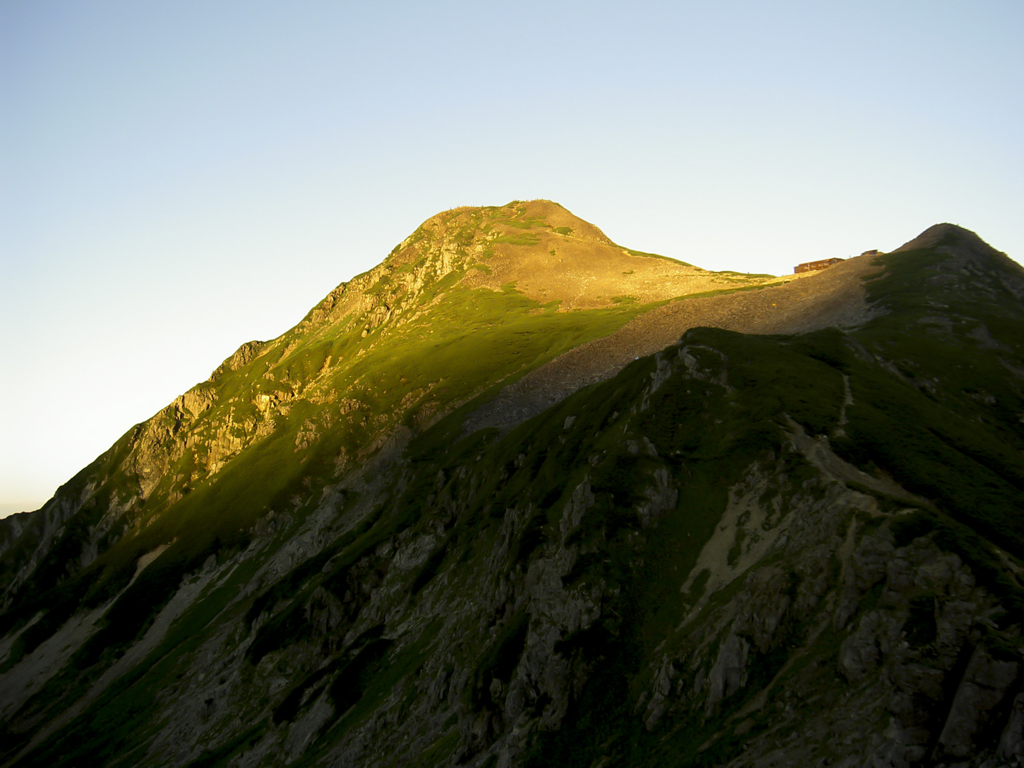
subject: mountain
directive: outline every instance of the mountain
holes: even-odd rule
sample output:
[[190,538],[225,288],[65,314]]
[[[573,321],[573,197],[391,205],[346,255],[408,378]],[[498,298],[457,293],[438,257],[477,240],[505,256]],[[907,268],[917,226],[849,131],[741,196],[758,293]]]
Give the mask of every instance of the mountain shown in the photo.
[[939,224],[890,254],[867,254],[814,274],[780,277],[719,273],[621,247],[555,203],[534,201],[448,211],[428,220],[373,270],[337,287],[294,328],[273,341],[246,343],[204,381],[123,437],[37,511],[0,520],[0,758],[8,766],[450,765],[517,766],[1018,765],[1024,758],[1024,588],[1024,270],[969,231]]

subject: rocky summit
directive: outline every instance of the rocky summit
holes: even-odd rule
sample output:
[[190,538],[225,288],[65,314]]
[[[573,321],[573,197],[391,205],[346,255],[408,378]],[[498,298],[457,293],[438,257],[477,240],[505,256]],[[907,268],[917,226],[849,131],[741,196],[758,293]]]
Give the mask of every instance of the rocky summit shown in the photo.
[[37,511],[0,520],[0,766],[465,766],[475,768],[558,766],[1021,766],[1024,757],[1024,270],[969,231],[943,223],[889,253],[868,253],[820,271],[780,277],[717,272],[622,247],[556,203],[535,201],[446,211],[425,222],[375,269],[339,286],[281,338],[244,344],[205,380],[122,437]]

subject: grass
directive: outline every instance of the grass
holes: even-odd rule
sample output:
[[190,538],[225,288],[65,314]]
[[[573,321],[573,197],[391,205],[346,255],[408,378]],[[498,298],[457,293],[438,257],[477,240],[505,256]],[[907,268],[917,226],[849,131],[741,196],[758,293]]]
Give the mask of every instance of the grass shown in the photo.
[[[886,277],[867,282],[868,298],[889,312],[857,330],[754,337],[706,328],[690,329],[682,340],[704,377],[679,371],[650,393],[654,359],[635,360],[614,378],[583,389],[504,435],[493,429],[462,436],[464,417],[505,383],[574,346],[614,331],[646,308],[624,296],[613,309],[558,314],[507,286],[500,292],[460,288],[461,268],[403,305],[394,279],[380,278],[376,289],[401,321],[369,329],[361,317],[339,318],[328,330],[287,335],[262,356],[209,384],[218,401],[187,427],[208,436],[228,422],[241,433],[266,428],[216,474],[206,472],[203,452],[169,458],[168,478],[134,514],[149,522],[76,575],[61,567],[80,553],[80,541],[114,501],[127,498],[133,479],[120,470],[139,432],[133,431],[66,488],[79,495],[99,472],[109,479],[85,504],[23,595],[22,607],[0,618],[8,632],[47,608],[40,622],[25,632],[14,658],[31,651],[82,604],[101,605],[126,587],[141,553],[175,541],[112,606],[93,640],[7,725],[6,754],[26,742],[13,726],[43,718],[82,692],[145,631],[182,582],[212,557],[219,563],[249,554],[226,584],[210,588],[172,625],[159,647],[28,758],[25,764],[74,765],[144,747],[160,726],[153,701],[182,694],[184,678],[219,626],[238,626],[228,645],[249,642],[239,674],[258,691],[271,673],[289,676],[289,685],[274,694],[241,702],[235,731],[213,734],[195,765],[227,765],[270,728],[294,722],[321,691],[333,702],[336,716],[303,760],[311,763],[392,701],[413,702],[442,636],[464,687],[455,693],[467,713],[501,706],[490,698],[491,682],[515,679],[535,618],[527,601],[479,610],[465,626],[448,627],[447,604],[492,590],[500,577],[512,585],[560,542],[559,523],[576,486],[587,481],[595,499],[567,540],[577,559],[561,580],[565,591],[601,589],[600,614],[588,626],[558,640],[555,650],[574,669],[593,673],[575,692],[561,729],[539,734],[526,755],[527,765],[715,765],[734,759],[745,742],[729,718],[770,682],[808,635],[807,618],[788,613],[771,644],[750,659],[747,687],[708,718],[676,701],[661,727],[648,734],[635,705],[654,680],[651,662],[663,652],[687,659],[700,629],[712,626],[745,587],[741,577],[707,596],[710,572],[697,574],[687,595],[680,592],[727,507],[728,492],[755,464],[774,474],[762,504],[820,497],[817,469],[787,447],[790,418],[868,473],[891,478],[927,502],[890,522],[897,547],[924,535],[968,564],[979,582],[1009,609],[993,636],[1013,653],[1012,625],[1024,618],[1024,600],[991,543],[1024,558],[1018,506],[1024,490],[1024,399],[1006,366],[1024,367],[1019,302],[994,285],[982,300],[939,281],[943,255],[924,251],[883,257]],[[351,503],[334,512],[346,531],[252,596],[241,592],[270,554],[318,504],[318,489],[334,481],[338,456],[366,457],[377,434],[406,425],[416,433],[386,489],[358,522]],[[508,222],[516,240],[546,225],[517,206],[451,214],[460,244],[482,229]],[[666,470],[679,494],[675,506],[644,527],[637,512],[656,470]],[[906,632],[914,648],[935,642],[936,594],[914,594]],[[405,574],[388,571],[394,548],[429,531],[439,542],[421,566]],[[257,523],[271,508],[292,522],[265,554],[247,550]],[[782,675],[826,688],[835,668],[801,659]],[[459,731],[450,722],[420,759],[443,761],[458,751]],[[815,661],[834,659],[844,635],[828,629],[807,652]],[[315,620],[320,602],[336,600],[344,605],[327,634]],[[952,328],[908,333],[935,312],[944,302]],[[364,612],[385,578],[392,596],[372,618]],[[847,377],[853,397],[842,437],[836,437]],[[0,562],[8,578],[33,539]],[[251,402],[260,393],[279,399],[270,416]],[[973,333],[981,322],[1001,347],[984,347]],[[290,398],[315,379],[321,400]],[[656,458],[627,449],[643,437],[655,447]],[[503,530],[510,532],[504,563],[493,560]],[[410,610],[431,610],[427,624],[407,622]],[[296,448],[311,424],[318,434],[310,448]],[[169,411],[157,421],[169,430],[184,428]],[[708,598],[700,615],[679,629],[703,595]],[[752,734],[769,727],[762,715],[753,715]],[[680,671],[680,685],[692,691],[692,671]],[[343,641],[355,627],[370,627],[345,647]],[[546,704],[542,699],[527,703],[538,717]],[[185,477],[190,492],[171,502]]]
[[[661,455],[679,456],[687,471],[678,507],[709,511],[705,536],[710,535],[724,502],[692,502],[686,495],[724,487],[744,463],[763,457],[756,448],[780,443],[781,416],[786,413],[814,434],[827,435],[837,425],[844,373],[850,377],[856,404],[847,409],[849,442],[838,441],[848,457],[873,472],[883,468],[913,490],[921,491],[953,516],[924,512],[902,517],[894,528],[899,545],[917,535],[930,535],[945,549],[956,551],[1008,605],[1019,604],[1020,590],[1010,585],[984,535],[995,536],[1005,546],[1016,541],[1010,526],[1012,498],[1020,498],[1017,430],[996,441],[979,426],[975,404],[961,404],[951,419],[947,403],[937,404],[932,396],[858,356],[847,336],[834,329],[794,338],[748,337],[700,328],[687,334],[682,341],[718,349],[722,356],[706,355],[699,362],[722,370],[734,392],[696,380],[681,388],[670,382],[651,398],[650,418],[637,427],[652,440]],[[619,702],[629,700],[622,687],[639,672],[624,662],[600,667],[593,681],[612,695],[588,694],[560,732],[540,736],[528,764],[588,765],[603,755],[619,765],[644,765],[654,761],[693,765],[726,763],[742,746],[742,740],[722,731],[722,718],[677,729],[680,738],[660,743],[638,728]],[[641,627],[631,641],[598,632],[574,645],[600,657],[602,644],[633,642],[635,655],[646,656],[645,638],[666,638],[688,605],[681,605],[666,567],[670,563],[684,574],[693,566],[680,553],[695,557],[702,539],[689,543],[684,538],[698,530],[690,520],[673,531],[676,513],[660,523],[657,541],[664,546],[665,557],[647,555],[643,604],[658,608],[643,618],[633,615],[628,624]],[[921,646],[930,643],[934,633],[934,598],[923,594],[912,603],[910,641]],[[761,659],[752,661],[754,672],[747,690],[752,692],[768,683],[786,660],[788,640]],[[943,369],[966,350],[949,347],[942,352],[913,345],[907,348],[920,372]],[[898,338],[893,328],[874,325],[864,330],[865,339]],[[876,294],[876,300],[900,301],[910,289],[904,285],[901,290]],[[920,279],[920,263],[913,263],[903,271],[906,279]],[[719,734],[712,748],[702,754],[696,750],[710,734]],[[712,612],[729,597],[724,591],[705,611]],[[807,630],[796,623],[787,632],[800,639]],[[914,298],[897,308],[902,312],[914,311]],[[593,569],[593,562],[576,564],[581,573]],[[615,656],[627,660],[631,654],[620,647]],[[695,460],[703,467],[703,477],[694,473]],[[802,487],[799,471],[790,481]],[[602,712],[602,722],[595,721],[592,712]],[[663,597],[656,593],[660,584],[666,584]],[[861,454],[851,449],[850,442],[863,448]]]
[[[443,408],[481,394],[499,376],[516,377],[581,343],[614,331],[642,308],[571,313],[537,312],[539,305],[510,289],[500,294],[485,290],[449,290],[434,309],[432,326],[444,330],[425,340],[419,327],[407,328],[334,375],[335,389],[359,395],[364,409],[347,417],[319,415],[308,401],[297,402],[288,413],[275,415],[276,429],[228,464],[215,476],[193,480],[190,493],[166,508],[153,500],[152,525],[104,553],[90,570],[68,585],[46,580],[46,567],[35,587],[41,602],[27,602],[22,615],[5,617],[9,622],[27,621],[42,604],[50,610],[21,640],[22,651],[29,651],[64,622],[83,598],[95,605],[115,595],[134,573],[134,561],[143,553],[177,539],[158,561],[148,568],[107,619],[107,626],[93,647],[122,647],[137,638],[177,588],[184,575],[198,567],[208,556],[245,548],[249,529],[269,509],[290,508],[293,496],[302,495],[314,477],[322,484],[333,475],[335,457],[343,450],[354,453],[369,441],[371,433],[401,419],[410,425],[421,410]],[[287,359],[260,359],[237,372],[243,381],[258,380],[257,393],[267,386],[269,372],[279,380],[305,380],[320,370],[329,356],[344,357],[351,335],[300,347]],[[332,430],[295,462],[295,437],[305,422],[316,420],[347,423],[346,430]],[[229,398],[243,385],[226,375],[220,396]],[[186,472],[190,455],[165,477],[168,485],[176,474]],[[96,519],[109,504],[97,496],[92,506]],[[74,519],[84,531],[92,518],[86,515]],[[72,530],[66,540],[80,542],[83,530]],[[52,555],[56,575],[58,555],[67,559],[59,546]],[[425,395],[403,408],[420,391]]]
[[[312,482],[330,478],[338,453],[357,454],[379,431],[400,422],[414,424],[419,413],[442,410],[476,396],[503,377],[509,380],[575,346],[615,330],[644,308],[622,306],[626,312],[554,313],[508,289],[502,295],[454,289],[464,272],[458,269],[430,285],[417,300],[424,306],[434,302],[432,322],[414,324],[379,344],[380,329],[366,328],[351,318],[342,318],[327,335],[295,329],[261,348],[261,356],[196,388],[216,398],[214,406],[190,423],[197,447],[171,459],[162,481],[134,513],[137,518],[154,522],[129,541],[114,545],[89,571],[69,580],[63,570],[88,530],[107,511],[114,496],[135,497],[132,477],[119,478],[116,469],[131,449],[134,435],[124,437],[109,455],[95,463],[70,485],[85,486],[86,476],[105,480],[82,515],[76,516],[19,601],[24,610],[2,617],[8,627],[24,624],[42,607],[47,614],[21,641],[26,651],[62,623],[86,593],[92,605],[110,597],[126,583],[140,554],[179,537],[180,542],[161,558],[159,594],[166,594],[200,555],[245,545],[245,531],[269,509],[285,507]],[[537,239],[533,230],[549,228],[543,218],[525,214],[530,204],[513,203],[503,207],[454,210],[443,217],[466,244],[497,223],[520,231],[497,241],[528,245]],[[315,379],[331,360],[337,365],[330,384],[362,405],[347,417],[301,403],[265,415],[256,404],[261,396],[286,403],[302,383]],[[420,227],[404,247],[393,251],[394,269],[385,269],[366,290],[401,311],[403,300],[393,276],[419,264],[434,238],[432,231]],[[205,444],[224,423],[249,446],[214,477],[209,474]],[[294,461],[296,435],[307,423],[322,430],[340,422],[344,429],[331,429],[315,450]],[[176,414],[167,410],[154,421],[172,433],[181,428]],[[26,554],[17,549],[0,560],[1,570]],[[257,438],[256,427],[273,419],[270,436]],[[371,341],[371,353],[353,362],[355,348],[365,349]],[[447,329],[425,339],[427,327]],[[486,264],[468,266],[488,273]]]
[[740,292],[765,290],[774,287],[774,283],[765,285],[748,285],[739,287],[718,289],[691,293],[681,296],[675,298],[674,301],[678,301],[724,295]]
[[671,262],[683,266],[692,266],[691,264],[669,257],[657,254],[628,249],[623,249],[631,255],[640,257],[658,259]]
[[528,246],[537,245],[540,241],[539,236],[532,233],[525,233],[518,235],[503,235],[495,237],[491,241],[492,244],[506,244],[518,246]]

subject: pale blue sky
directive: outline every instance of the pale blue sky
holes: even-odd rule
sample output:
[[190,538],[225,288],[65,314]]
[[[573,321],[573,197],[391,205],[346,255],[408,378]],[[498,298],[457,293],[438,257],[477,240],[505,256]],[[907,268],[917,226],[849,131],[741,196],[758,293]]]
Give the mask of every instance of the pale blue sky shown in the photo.
[[0,5],[0,272],[2,338],[0,408],[0,502],[32,509],[127,430],[203,378],[242,342],[283,333],[336,284],[375,265],[425,218],[445,208],[541,197],[554,199],[629,247],[669,255],[707,268],[782,273],[800,261],[896,247],[937,221],[959,222],[1020,261],[1024,258],[1024,2],[595,3],[55,2],[8,0]]

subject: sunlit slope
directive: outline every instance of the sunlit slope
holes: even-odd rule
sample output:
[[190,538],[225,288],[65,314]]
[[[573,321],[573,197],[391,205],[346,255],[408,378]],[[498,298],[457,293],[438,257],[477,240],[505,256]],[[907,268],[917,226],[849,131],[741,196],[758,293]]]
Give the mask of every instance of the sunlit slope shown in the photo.
[[399,461],[375,464],[375,478],[343,477],[325,488],[297,482],[241,540],[220,542],[186,560],[178,543],[163,552],[108,609],[99,626],[52,679],[8,714],[3,750],[20,765],[190,765],[297,764],[526,766],[828,764],[855,757],[858,764],[996,760],[1002,733],[1012,731],[1024,615],[1020,513],[1024,489],[1024,276],[1019,268],[963,230],[942,226],[878,261],[864,285],[871,312],[861,327],[758,336],[711,328],[691,328],[680,341],[509,430],[465,430],[467,409],[457,409],[413,435]]
[[0,559],[4,605],[19,604],[0,621],[5,628],[22,624],[43,608],[43,616],[22,639],[27,650],[67,619],[78,604],[98,605],[118,592],[133,578],[137,558],[161,545],[171,546],[155,569],[186,570],[220,549],[244,547],[253,522],[270,511],[315,506],[307,494],[354,470],[387,445],[396,446],[455,407],[490,392],[580,344],[608,334],[651,307],[689,291],[723,290],[772,284],[770,278],[711,273],[671,260],[628,251],[612,243],[596,228],[546,200],[498,207],[455,209],[426,221],[376,268],[336,288],[294,328],[274,341],[246,343],[211,376],[145,423],[133,427],[109,451],[65,485]]

